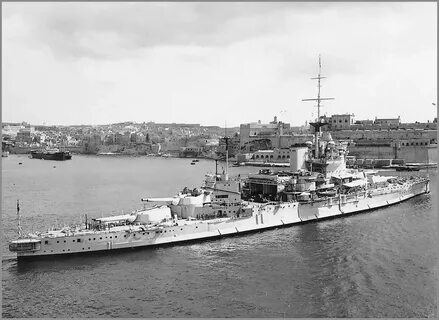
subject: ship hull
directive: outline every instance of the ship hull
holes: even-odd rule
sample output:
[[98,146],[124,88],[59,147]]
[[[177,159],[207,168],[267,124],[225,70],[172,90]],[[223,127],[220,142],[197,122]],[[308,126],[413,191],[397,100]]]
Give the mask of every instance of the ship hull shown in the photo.
[[31,151],[31,158],[34,159],[42,159],[43,157],[43,152],[33,151]]
[[350,215],[396,204],[422,194],[429,193],[428,181],[421,181],[408,186],[402,186],[400,190],[389,192],[385,189],[381,190],[382,194],[349,197],[334,197],[321,202],[307,203],[290,202],[271,204],[249,203],[252,210],[252,216],[231,219],[227,218],[199,221],[185,224],[181,219],[179,225],[166,227],[159,230],[138,229],[130,231],[98,231],[85,234],[55,238],[42,238],[37,251],[17,252],[18,259],[25,259],[49,256],[68,256],[74,254],[80,254],[132,249],[177,244],[194,241],[200,241],[244,234],[265,230]]
[[46,160],[53,160],[60,161],[69,160],[73,157],[68,153],[64,152],[54,152],[56,153],[51,153],[43,154],[43,159]]
[[70,160],[73,156],[68,152],[61,151],[57,152],[47,152],[31,151],[31,158],[35,159],[54,160],[59,161]]

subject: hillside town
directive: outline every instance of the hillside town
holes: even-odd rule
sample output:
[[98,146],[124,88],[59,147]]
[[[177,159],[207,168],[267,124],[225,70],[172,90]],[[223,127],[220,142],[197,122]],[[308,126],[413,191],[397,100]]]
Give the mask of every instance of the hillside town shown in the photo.
[[[24,122],[20,123],[2,123],[2,151],[18,154],[27,154],[34,150],[56,148],[69,151],[74,154],[190,157],[220,159],[224,157],[227,143],[229,156],[238,163],[289,163],[289,149],[293,146],[304,146],[313,141],[313,127],[306,123],[302,126],[294,127],[275,118],[269,123],[256,122],[241,124],[239,128],[222,128],[218,126],[203,126],[199,124],[162,123],[146,122],[141,123],[127,122],[105,125],[87,125],[57,126],[35,125]],[[319,121],[326,123],[322,128],[322,134],[328,136],[332,139],[346,141],[349,147],[349,155],[356,158],[369,159],[401,159],[406,162],[437,163],[437,118],[425,123],[403,123],[400,117],[390,119],[356,120],[354,115],[348,113],[329,116],[321,116]]]

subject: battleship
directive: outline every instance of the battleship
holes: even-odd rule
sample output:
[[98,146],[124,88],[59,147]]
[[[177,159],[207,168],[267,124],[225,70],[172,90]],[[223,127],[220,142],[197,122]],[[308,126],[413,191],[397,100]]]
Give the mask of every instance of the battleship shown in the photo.
[[[18,260],[47,256],[60,256],[139,248],[219,238],[304,223],[345,216],[396,204],[422,194],[429,193],[429,179],[421,176],[379,176],[376,171],[346,168],[347,144],[340,141],[333,141],[329,133],[323,134],[320,129],[325,124],[319,116],[317,120],[311,124],[314,128],[314,142],[309,141],[305,146],[291,146],[290,151],[290,169],[274,172],[267,168],[245,177],[228,177],[228,141],[226,137],[226,168],[219,174],[216,166],[215,174],[207,174],[203,185],[198,188],[191,189],[185,188],[175,196],[160,198],[142,197],[143,207],[128,214],[88,219],[83,224],[23,235],[20,223],[19,206],[17,201],[18,239],[9,242],[9,250],[16,253]],[[319,90],[317,99],[304,99],[317,101],[317,107],[324,98],[320,97],[320,62],[319,60]]]

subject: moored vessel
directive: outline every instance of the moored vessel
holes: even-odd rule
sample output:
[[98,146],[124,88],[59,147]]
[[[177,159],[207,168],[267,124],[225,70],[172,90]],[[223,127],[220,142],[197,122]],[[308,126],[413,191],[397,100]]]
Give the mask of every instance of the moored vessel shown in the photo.
[[58,149],[48,149],[44,150],[31,150],[31,158],[35,159],[54,160],[61,161],[65,160],[69,160],[73,157],[72,156],[70,152],[66,150],[65,151],[61,151]]
[[[429,193],[429,179],[421,176],[401,177],[378,176],[376,171],[352,169],[346,168],[347,147],[345,143],[333,141],[330,135],[322,136],[320,129],[324,124],[319,117],[311,124],[315,129],[315,141],[304,147],[290,147],[290,170],[274,172],[268,169],[264,169],[243,179],[239,177],[231,178],[228,174],[228,138],[226,138],[226,167],[221,174],[208,174],[202,187],[191,189],[185,188],[175,196],[160,198],[142,198],[143,208],[124,215],[87,219],[83,224],[24,235],[20,226],[19,206],[17,202],[19,239],[9,242],[9,251],[16,252],[19,259],[47,256],[58,256],[154,246],[196,240],[211,239],[348,215],[396,204],[422,194]],[[317,100],[319,107],[321,99],[319,93]]]

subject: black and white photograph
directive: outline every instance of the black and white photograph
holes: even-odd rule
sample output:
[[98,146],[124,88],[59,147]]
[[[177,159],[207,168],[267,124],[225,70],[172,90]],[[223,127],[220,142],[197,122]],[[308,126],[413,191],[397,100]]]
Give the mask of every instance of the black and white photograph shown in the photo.
[[438,284],[437,59],[437,2],[104,2],[24,2],[2,1],[1,203],[2,239],[2,318],[438,318]]

